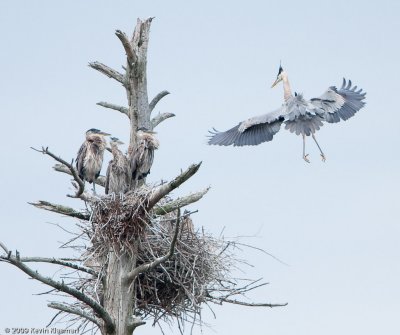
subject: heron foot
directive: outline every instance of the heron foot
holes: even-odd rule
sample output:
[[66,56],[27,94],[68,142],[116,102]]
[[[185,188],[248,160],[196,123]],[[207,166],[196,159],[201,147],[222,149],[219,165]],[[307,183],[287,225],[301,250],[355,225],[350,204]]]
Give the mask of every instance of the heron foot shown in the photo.
[[305,154],[303,157],[304,160],[308,163],[310,163],[310,160],[308,158],[309,154]]
[[322,163],[323,162],[327,161],[326,160],[326,156],[323,154],[321,154]]

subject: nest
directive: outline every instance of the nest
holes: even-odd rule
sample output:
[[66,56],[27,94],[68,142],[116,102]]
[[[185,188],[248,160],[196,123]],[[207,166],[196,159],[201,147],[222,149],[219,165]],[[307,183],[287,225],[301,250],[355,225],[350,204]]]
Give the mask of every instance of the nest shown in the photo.
[[142,187],[132,192],[130,192],[124,195],[122,200],[117,196],[113,195],[108,198],[97,199],[92,202],[92,216],[91,221],[92,225],[90,233],[93,246],[97,249],[96,254],[106,254],[108,251],[108,246],[112,246],[115,251],[119,254],[125,250],[133,252],[132,248],[138,236],[143,235],[150,221],[149,215],[146,212],[147,202],[152,190],[150,188]]
[[[136,266],[150,263],[169,252],[176,230],[176,225],[179,220],[179,229],[173,255],[167,260],[158,266],[137,276],[134,283],[134,314],[144,319],[153,319],[153,323],[177,321],[180,326],[189,321],[191,324],[200,323],[202,304],[229,302],[229,298],[257,287],[257,281],[243,282],[235,278],[232,273],[242,261],[236,258],[234,251],[236,244],[207,234],[201,229],[195,229],[189,212],[184,212],[177,220],[177,210],[161,216],[146,211],[147,200],[151,194],[151,188],[141,188],[136,191],[126,195],[122,202],[120,199],[104,198],[92,203],[92,216],[91,221],[84,230],[90,239],[90,246],[84,253],[86,260],[84,264],[100,273],[100,277],[91,279],[91,296],[101,302],[102,296],[101,274],[107,267],[107,258],[111,250],[120,255],[126,253],[136,257]],[[165,197],[159,205],[164,205],[172,200]]]
[[[173,256],[159,267],[142,274],[137,278],[136,287],[136,313],[145,318],[149,316],[153,317],[155,322],[162,318],[174,317],[198,313],[199,305],[206,300],[207,288],[214,279],[222,277],[220,273],[223,268],[222,260],[216,253],[220,246],[203,232],[195,231],[190,216],[184,214],[182,220]],[[174,233],[174,228],[172,224],[176,219],[164,218],[153,223],[148,229],[147,233],[141,240],[138,255],[138,265],[148,263],[155,259],[168,253]]]

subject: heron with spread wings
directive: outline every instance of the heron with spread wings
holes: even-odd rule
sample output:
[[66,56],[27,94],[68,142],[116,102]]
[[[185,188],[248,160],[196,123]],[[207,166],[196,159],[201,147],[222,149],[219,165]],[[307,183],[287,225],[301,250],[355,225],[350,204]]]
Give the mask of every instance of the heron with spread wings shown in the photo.
[[208,144],[213,145],[230,146],[228,145],[238,146],[255,145],[272,140],[274,135],[279,131],[282,123],[286,123],[284,128],[297,135],[302,135],[303,141],[303,159],[309,163],[308,154],[305,153],[305,141],[306,137],[311,135],[318,147],[323,161],[325,161],[326,157],[318,143],[315,136],[315,132],[323,126],[323,122],[336,123],[340,121],[349,119],[365,105],[364,101],[366,93],[361,89],[357,90],[357,86],[352,86],[351,79],[347,82],[344,78],[342,86],[339,90],[334,86],[329,87],[320,97],[306,100],[301,93],[293,95],[290,86],[287,74],[280,65],[277,77],[271,88],[283,81],[284,102],[280,108],[270,113],[250,118],[240,123],[236,126],[224,132],[220,132],[214,129],[210,133],[210,137]]

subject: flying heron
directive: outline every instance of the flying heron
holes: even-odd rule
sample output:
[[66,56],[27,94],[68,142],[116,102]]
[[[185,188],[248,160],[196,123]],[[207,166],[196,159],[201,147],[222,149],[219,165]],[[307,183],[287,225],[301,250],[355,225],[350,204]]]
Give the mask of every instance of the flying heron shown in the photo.
[[303,159],[309,163],[308,154],[305,153],[305,141],[306,137],[311,135],[318,147],[323,161],[327,159],[316,139],[315,134],[322,126],[323,122],[336,123],[342,120],[346,120],[355,115],[365,104],[364,100],[366,93],[362,93],[362,89],[356,90],[358,86],[352,86],[351,79],[347,82],[344,78],[342,86],[339,90],[334,86],[329,87],[320,97],[308,100],[304,99],[302,94],[292,94],[287,74],[280,65],[277,77],[271,88],[275,86],[282,81],[284,93],[284,102],[280,108],[270,113],[250,118],[240,123],[236,126],[224,132],[219,132],[216,130],[210,131],[210,138],[207,144],[227,146],[231,145],[236,146],[257,145],[263,142],[271,141],[273,137],[280,129],[281,124],[285,122],[285,129],[297,135],[302,135],[303,139]]
[[95,193],[95,183],[93,183],[96,180],[100,173],[103,161],[103,157],[106,146],[106,141],[104,137],[111,135],[97,129],[91,128],[86,133],[86,139],[79,149],[77,156],[76,162],[76,166],[80,178],[94,184],[93,185],[93,190]]
[[136,184],[138,180],[144,179],[150,172],[151,167],[153,163],[154,157],[154,150],[158,149],[159,145],[159,142],[154,135],[157,133],[147,129],[147,128],[142,127],[138,129],[137,137],[138,135],[138,142],[137,146],[135,150],[132,154],[130,164],[131,162],[132,180]]
[[105,193],[107,194],[111,193],[120,194],[121,199],[124,193],[128,191],[130,187],[131,175],[130,166],[127,158],[118,148],[118,146],[124,143],[114,136],[110,138],[111,151],[113,155],[113,160],[110,161],[107,169],[105,189]]

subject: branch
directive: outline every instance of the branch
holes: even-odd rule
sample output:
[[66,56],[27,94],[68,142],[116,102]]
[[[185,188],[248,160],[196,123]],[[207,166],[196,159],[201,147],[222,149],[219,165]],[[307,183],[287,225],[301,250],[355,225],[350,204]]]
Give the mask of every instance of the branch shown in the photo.
[[61,158],[52,153],[48,150],[48,147],[44,148],[43,146],[41,150],[39,150],[32,147],[30,148],[41,153],[48,155],[60,163],[67,167],[70,173],[78,184],[77,191],[75,195],[67,195],[68,197],[79,198],[82,194],[84,191],[84,181],[81,180],[76,169],[73,166],[73,165],[67,162]]
[[180,208],[178,208],[177,217],[175,225],[175,229],[173,238],[171,242],[169,252],[165,255],[157,258],[153,261],[149,263],[143,264],[137,267],[127,274],[126,279],[128,282],[132,281],[140,274],[148,271],[154,268],[168,260],[173,255],[178,236],[180,223]]
[[99,62],[90,62],[88,65],[92,68],[96,70],[109,77],[110,78],[114,79],[119,82],[123,85],[125,85],[125,82],[124,77],[122,74],[115,70]]
[[207,193],[210,188],[209,186],[208,188],[207,188],[203,190],[189,195],[184,197],[178,198],[170,202],[166,203],[162,205],[156,205],[154,208],[154,214],[159,215],[164,215],[173,211],[179,208],[185,207],[186,206],[199,200]]
[[137,56],[133,49],[131,44],[126,34],[123,32],[119,30],[116,30],[115,34],[120,40],[125,50],[128,60],[128,64],[131,64],[136,62],[137,60]]
[[175,116],[175,114],[171,113],[161,113],[159,114],[150,120],[152,129],[154,129],[158,124],[167,119]]
[[121,106],[105,102],[98,102],[97,105],[107,108],[113,109],[118,111],[128,116],[129,118],[128,108]]
[[[72,175],[71,171],[67,168],[64,166],[60,164],[57,164],[53,166],[53,168],[55,171],[65,173],[69,175]],[[96,183],[96,184],[104,187],[105,186],[105,182],[106,178],[105,176],[100,176],[93,182]]]
[[70,287],[63,282],[59,282],[48,277],[43,276],[37,271],[35,271],[22,262],[19,255],[18,251],[16,251],[16,255],[15,257],[9,254],[8,256],[0,256],[0,259],[9,263],[15,266],[27,274],[34,279],[39,281],[60,291],[70,295],[74,297],[78,300],[82,302],[91,307],[95,314],[99,316],[103,320],[108,331],[111,333],[115,330],[115,326],[110,316],[104,308],[94,300],[80,291],[71,287]]
[[83,310],[72,307],[64,304],[54,302],[50,302],[47,306],[51,308],[55,309],[71,314],[77,315],[90,321],[97,325],[100,329],[101,327],[101,326],[97,320],[92,316],[84,312]]
[[92,275],[97,276],[98,274],[97,272],[89,268],[84,267],[67,261],[53,258],[35,257],[22,257],[24,258],[20,258],[20,261],[25,263],[26,262],[50,263],[53,264],[61,265],[67,267],[80,271],[88,273]]
[[236,299],[219,298],[210,296],[210,298],[214,299],[218,301],[222,304],[223,302],[240,305],[251,307],[271,307],[269,308],[278,307],[283,307],[288,305],[288,303],[280,304],[260,303],[249,303],[241,301],[235,300]]
[[142,320],[143,319],[137,317],[133,317],[133,320],[129,323],[128,327],[132,332],[138,327],[146,324],[146,322]]
[[53,212],[79,219],[88,221],[90,219],[90,215],[77,211],[72,208],[65,206],[57,204],[53,204],[49,202],[40,200],[38,202],[34,203],[28,202],[28,204],[32,205],[37,208],[42,209]]
[[151,112],[155,107],[158,102],[164,97],[169,94],[171,93],[165,90],[157,94],[152,100],[149,105],[149,111]]
[[157,188],[149,199],[148,206],[147,210],[149,210],[154,207],[154,206],[159,200],[186,181],[191,177],[197,172],[201,165],[201,162],[197,164],[192,164],[187,170],[183,172],[173,180],[166,184],[162,185]]
[[0,247],[4,250],[7,255],[9,255],[9,251],[7,247],[0,241]]

